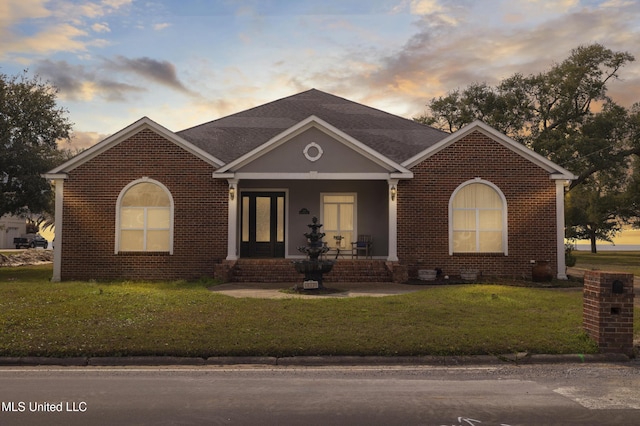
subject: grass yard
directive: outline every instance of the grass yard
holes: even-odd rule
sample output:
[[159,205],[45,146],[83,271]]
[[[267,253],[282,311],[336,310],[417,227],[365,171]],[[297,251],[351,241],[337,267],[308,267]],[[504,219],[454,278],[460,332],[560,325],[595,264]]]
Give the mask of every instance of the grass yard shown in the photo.
[[51,265],[0,268],[0,356],[88,356],[129,355],[222,356],[365,355],[435,355],[502,354],[526,351],[533,353],[594,353],[598,350],[582,330],[582,292],[578,289],[567,290],[526,288],[497,285],[458,285],[430,288],[410,294],[378,298],[258,299],[237,299],[209,292],[207,282],[76,282],[50,283]]
[[595,269],[616,271],[633,273],[636,276],[640,276],[640,251],[602,251],[595,254],[585,251],[571,251],[576,256],[577,260],[575,267],[585,269]]

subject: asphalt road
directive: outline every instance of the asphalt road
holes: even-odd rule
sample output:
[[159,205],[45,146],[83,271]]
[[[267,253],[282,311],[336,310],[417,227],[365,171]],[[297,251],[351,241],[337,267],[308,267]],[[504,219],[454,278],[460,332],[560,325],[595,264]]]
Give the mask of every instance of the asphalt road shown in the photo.
[[623,425],[638,424],[640,417],[640,363],[619,364],[545,364],[522,366],[507,365],[467,367],[404,366],[400,367],[210,367],[81,368],[9,367],[0,368],[0,425],[364,425],[601,425]]

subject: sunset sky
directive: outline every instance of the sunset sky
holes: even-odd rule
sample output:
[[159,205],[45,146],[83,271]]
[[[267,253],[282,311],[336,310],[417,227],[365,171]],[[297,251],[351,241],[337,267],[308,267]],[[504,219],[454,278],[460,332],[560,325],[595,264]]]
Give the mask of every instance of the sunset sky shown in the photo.
[[627,51],[639,59],[621,70],[622,80],[610,83],[610,95],[625,107],[640,101],[640,0],[309,0],[224,1],[220,0],[4,0],[0,1],[0,73],[14,75],[26,69],[59,87],[59,103],[67,109],[75,130],[74,146],[89,146],[146,115],[174,132],[313,87],[408,118],[424,113],[426,102],[453,89],[484,81],[492,84],[516,72],[530,74],[544,70],[566,58],[574,47],[598,42],[614,50]]

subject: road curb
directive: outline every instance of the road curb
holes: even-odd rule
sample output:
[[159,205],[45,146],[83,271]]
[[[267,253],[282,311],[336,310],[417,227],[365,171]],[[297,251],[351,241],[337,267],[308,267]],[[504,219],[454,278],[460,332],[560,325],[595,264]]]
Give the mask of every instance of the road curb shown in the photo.
[[211,357],[207,358],[193,357],[158,356],[91,357],[71,357],[67,358],[51,357],[0,357],[0,367],[7,366],[61,366],[76,367],[93,366],[97,367],[134,366],[229,366],[248,365],[287,366],[423,366],[505,365],[557,364],[610,363],[627,363],[633,360],[624,354],[602,354],[530,355],[522,352],[521,354],[463,356],[397,356],[393,357],[377,356],[304,356],[282,357]]

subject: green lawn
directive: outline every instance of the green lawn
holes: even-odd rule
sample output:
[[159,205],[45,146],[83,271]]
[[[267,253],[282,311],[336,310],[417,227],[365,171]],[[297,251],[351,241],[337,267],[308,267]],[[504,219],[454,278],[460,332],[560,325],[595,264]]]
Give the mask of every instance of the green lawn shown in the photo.
[[609,270],[633,273],[636,276],[640,276],[640,251],[602,251],[595,254],[585,251],[573,251],[572,253],[576,256],[577,260],[575,267],[586,269],[594,269]]
[[533,353],[594,353],[598,350],[582,331],[582,294],[580,290],[537,289],[499,285],[455,285],[430,288],[411,294],[378,298],[256,299],[237,299],[209,292],[207,282],[76,282],[50,283],[51,265],[32,267],[0,268],[0,356],[86,356],[131,355],[223,356],[238,355],[275,356],[312,355],[437,355],[502,354],[526,351]]

